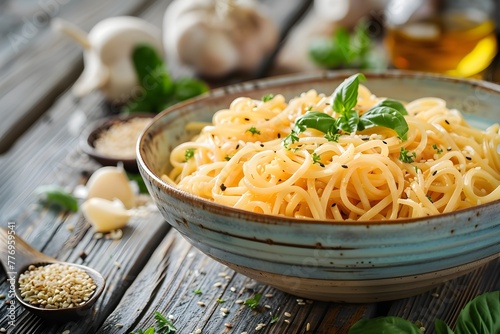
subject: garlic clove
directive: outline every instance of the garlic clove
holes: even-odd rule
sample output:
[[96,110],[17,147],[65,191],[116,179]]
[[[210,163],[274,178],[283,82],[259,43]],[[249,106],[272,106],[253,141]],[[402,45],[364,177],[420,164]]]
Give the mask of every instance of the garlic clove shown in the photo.
[[82,203],[81,209],[84,216],[93,226],[96,232],[106,233],[124,227],[130,219],[132,215],[124,206],[120,201],[116,200],[112,201],[101,198],[91,198]]
[[93,91],[101,88],[108,82],[109,78],[109,72],[107,67],[103,66],[99,60],[97,54],[92,50],[84,52],[84,64],[86,64],[82,73],[73,86],[72,91],[76,97],[82,97],[89,94]]
[[92,174],[87,183],[88,194],[86,198],[90,199],[95,197],[109,200],[119,199],[127,209],[134,207],[135,203],[135,195],[123,167],[117,167],[107,166],[99,169]]

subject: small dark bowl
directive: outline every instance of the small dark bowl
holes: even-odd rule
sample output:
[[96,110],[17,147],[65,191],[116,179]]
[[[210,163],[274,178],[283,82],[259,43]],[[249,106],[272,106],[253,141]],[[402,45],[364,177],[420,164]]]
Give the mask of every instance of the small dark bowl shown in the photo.
[[80,140],[80,146],[83,152],[104,166],[116,166],[120,163],[122,163],[125,170],[132,173],[138,173],[138,168],[136,158],[128,159],[107,156],[97,151],[94,146],[95,142],[103,132],[108,130],[113,125],[127,121],[134,118],[152,118],[156,115],[148,113],[143,113],[139,114],[120,115],[103,118],[92,123],[83,131]]

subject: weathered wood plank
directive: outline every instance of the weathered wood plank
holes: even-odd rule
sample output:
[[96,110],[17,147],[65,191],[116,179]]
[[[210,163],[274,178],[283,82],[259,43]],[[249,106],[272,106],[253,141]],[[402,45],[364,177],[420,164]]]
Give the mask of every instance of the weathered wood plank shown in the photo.
[[389,315],[399,316],[414,322],[418,321],[423,324],[426,329],[425,334],[431,334],[435,333],[434,322],[438,319],[442,320],[453,329],[459,313],[468,302],[478,295],[486,292],[500,290],[500,259],[498,259],[466,275],[445,283],[433,290],[423,294],[410,298],[396,301],[390,306]]
[[[174,230],[171,230],[166,238],[155,252],[137,279],[128,290],[120,303],[97,333],[123,333],[154,326],[153,312],[157,311],[167,316],[172,315],[174,324],[181,333],[191,333],[198,329],[205,333],[222,333],[229,332],[240,333],[244,331],[252,332],[261,324],[266,324],[261,333],[305,333],[308,327],[310,332],[323,333],[347,333],[347,329],[356,321],[363,317],[369,317],[374,312],[376,305],[348,305],[302,300],[259,283],[235,272],[199,252]],[[261,294],[261,299],[257,307],[253,309],[237,302],[252,298],[257,294]],[[144,287],[148,287],[150,299],[145,298]],[[227,314],[222,311],[223,307],[229,310]],[[196,289],[201,294],[195,294]]]

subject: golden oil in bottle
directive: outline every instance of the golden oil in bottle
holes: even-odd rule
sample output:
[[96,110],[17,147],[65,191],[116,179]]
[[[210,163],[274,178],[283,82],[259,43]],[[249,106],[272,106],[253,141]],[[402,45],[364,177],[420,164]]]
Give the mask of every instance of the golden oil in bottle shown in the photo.
[[397,26],[388,26],[385,39],[385,43],[392,63],[395,67],[402,69],[442,73],[448,75],[466,77],[474,76],[482,71],[490,64],[497,52],[497,45],[494,22],[490,19],[481,19],[467,12],[449,12],[421,20],[407,23]]

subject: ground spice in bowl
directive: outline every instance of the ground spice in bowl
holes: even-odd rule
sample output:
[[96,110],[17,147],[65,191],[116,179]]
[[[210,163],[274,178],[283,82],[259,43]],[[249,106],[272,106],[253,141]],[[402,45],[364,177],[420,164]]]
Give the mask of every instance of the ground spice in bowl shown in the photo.
[[18,281],[20,294],[24,301],[30,304],[41,308],[50,309],[56,309],[77,307],[85,304],[95,292],[97,287],[94,281],[85,270],[70,265],[54,263],[40,266],[30,265],[26,271],[20,275]]
[[107,130],[101,132],[98,138],[95,140],[94,145],[96,152],[109,157],[121,159],[135,159],[135,150],[137,141],[140,134],[151,121],[151,118],[144,118],[136,117],[125,121],[112,124]]

